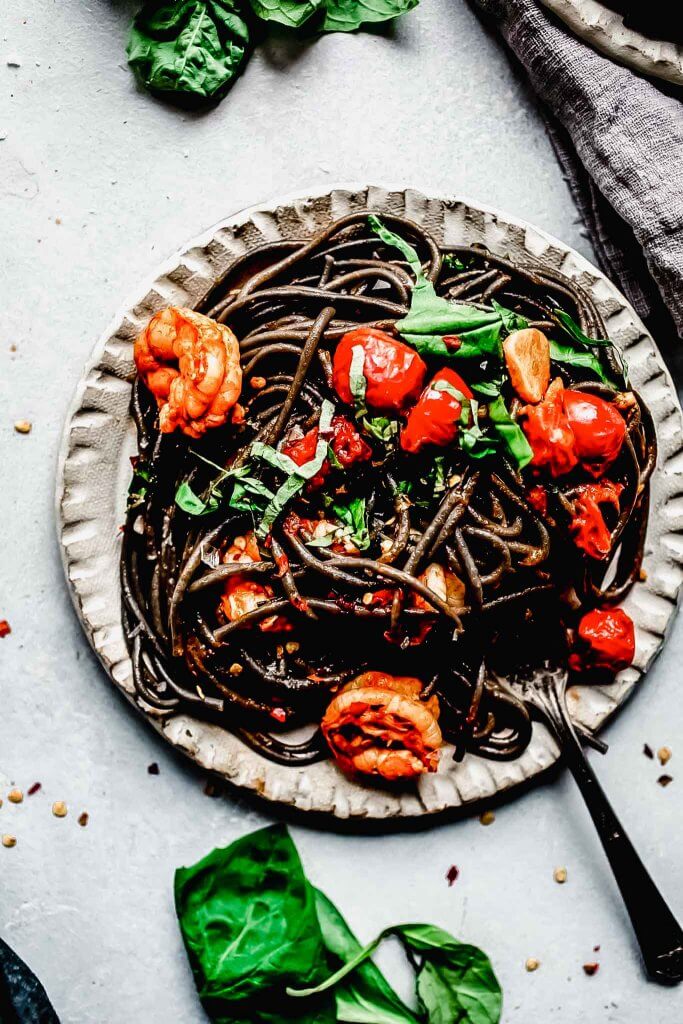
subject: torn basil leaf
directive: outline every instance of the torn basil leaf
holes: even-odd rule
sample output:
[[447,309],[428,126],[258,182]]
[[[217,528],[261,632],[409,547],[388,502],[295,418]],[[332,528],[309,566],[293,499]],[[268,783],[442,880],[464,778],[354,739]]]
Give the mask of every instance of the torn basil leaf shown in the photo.
[[489,419],[494,430],[498,435],[514,461],[520,470],[530,463],[533,457],[533,452],[525,435],[521,428],[511,416],[502,397],[498,396],[488,407]]
[[563,364],[582,367],[591,370],[602,382],[612,386],[612,382],[605,372],[600,361],[592,351],[585,349],[579,349],[569,344],[563,344],[550,339],[550,358],[555,362]]
[[[553,310],[553,315],[559,324],[574,342],[574,348],[577,344],[581,348],[589,351],[594,348],[609,348],[613,354],[623,378],[626,386],[628,386],[629,378],[628,366],[621,350],[610,339],[594,338],[588,337],[572,317],[563,310],[557,308]],[[595,370],[591,363],[590,368],[596,372],[604,382],[615,386],[601,367],[600,371]],[[588,363],[575,362],[574,365],[588,366]],[[571,362],[565,358],[564,362]],[[596,363],[600,361],[596,358]]]
[[249,32],[236,0],[149,0],[135,16],[127,48],[128,62],[143,85],[152,92],[184,106],[190,106],[219,99],[236,77],[245,62],[249,41]]
[[370,545],[370,537],[366,517],[366,503],[365,498],[352,498],[347,505],[333,503],[332,508],[337,518],[351,531],[346,533],[349,538],[360,551],[366,550]]
[[216,511],[223,494],[215,487],[211,487],[206,502],[195,493],[188,481],[183,481],[177,488],[175,496],[175,502],[185,513],[195,516],[201,516]]

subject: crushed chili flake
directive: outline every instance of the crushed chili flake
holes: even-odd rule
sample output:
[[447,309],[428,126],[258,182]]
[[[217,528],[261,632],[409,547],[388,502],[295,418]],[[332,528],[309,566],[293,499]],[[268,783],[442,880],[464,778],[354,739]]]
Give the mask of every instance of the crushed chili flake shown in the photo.
[[643,753],[647,758],[652,759],[654,758],[654,753],[652,749],[646,742],[643,747]]
[[672,754],[671,750],[667,747],[662,747],[657,751],[657,755],[661,765],[665,766],[671,758]]
[[657,781],[659,785],[663,787],[667,787],[673,780],[672,776],[667,774],[663,774],[658,777]]
[[88,823],[89,819],[89,814],[86,812],[82,812],[77,819],[80,827],[86,827]]
[[594,962],[583,964],[584,973],[588,976],[593,976],[598,972],[600,964],[596,962]]
[[493,811],[487,810],[480,815],[479,820],[482,825],[487,826],[491,824],[495,821],[495,815]]
[[270,715],[277,721],[282,723],[286,722],[287,718],[287,714],[284,708],[280,708],[276,707],[270,711]]
[[0,639],[8,635],[12,632],[9,622],[5,618],[0,621]]
[[153,775],[160,775],[160,769],[158,763],[154,762],[148,765],[147,770],[148,774]]
[[204,794],[211,798],[215,798],[219,796],[221,791],[220,787],[217,783],[210,779],[206,781],[204,788]]
[[601,946],[599,945],[597,945],[593,947],[593,951],[595,952],[599,952],[601,948]]
[[36,782],[31,785],[27,791],[28,796],[32,796],[41,790],[42,786],[41,782]]
[[459,868],[455,865],[451,865],[446,873],[446,879],[448,884],[450,888],[458,878],[460,873]]

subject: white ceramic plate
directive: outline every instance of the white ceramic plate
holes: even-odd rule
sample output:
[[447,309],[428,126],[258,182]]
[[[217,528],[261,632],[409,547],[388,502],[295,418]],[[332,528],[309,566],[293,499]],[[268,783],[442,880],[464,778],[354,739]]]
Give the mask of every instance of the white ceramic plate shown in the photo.
[[572,715],[589,729],[597,730],[629,696],[660,649],[675,612],[683,576],[683,491],[682,414],[672,382],[652,338],[620,292],[578,253],[533,226],[462,199],[427,196],[414,189],[339,187],[323,194],[287,198],[231,216],[172,257],[141,290],[138,300],[126,303],[98,343],[78,385],[62,442],[57,479],[57,521],[64,566],[74,604],[89,640],[114,683],[165,738],[201,766],[268,799],[336,816],[374,819],[424,815],[479,802],[532,778],[552,765],[559,755],[554,741],[542,726],[535,726],[531,743],[520,759],[502,764],[470,755],[456,765],[445,748],[438,773],[422,777],[416,787],[399,793],[364,787],[345,778],[330,761],[301,768],[284,767],[265,760],[229,732],[185,714],[162,714],[140,703],[135,697],[130,663],[122,629],[119,578],[119,525],[123,520],[135,435],[128,409],[133,372],[133,341],[152,313],[170,304],[194,306],[238,256],[267,240],[306,238],[342,214],[364,209],[402,214],[428,229],[438,241],[448,245],[483,244],[496,254],[519,261],[538,261],[575,279],[590,293],[606,321],[610,337],[627,352],[633,381],[651,409],[659,440],[659,466],[652,480],[651,513],[644,564],[648,579],[636,585],[625,603],[637,627],[636,662],[609,686],[573,689],[569,696]]
[[[596,0],[542,0],[543,4],[551,10],[569,26],[575,34],[606,55],[640,73],[660,78],[678,85],[683,85],[683,47],[673,42],[652,39],[635,30],[625,27],[622,16]],[[676,16],[673,9],[679,5],[672,3],[672,17]]]

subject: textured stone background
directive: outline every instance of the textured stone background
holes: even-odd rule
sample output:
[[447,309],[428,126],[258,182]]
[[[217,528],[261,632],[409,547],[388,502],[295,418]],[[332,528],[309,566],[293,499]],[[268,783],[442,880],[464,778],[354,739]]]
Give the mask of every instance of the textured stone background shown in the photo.
[[[202,1019],[172,911],[172,869],[273,818],[232,795],[211,800],[203,792],[204,780],[144,726],[111,688],[85,643],[66,594],[55,538],[53,493],[56,453],[70,395],[93,343],[127,295],[179,244],[229,213],[279,193],[351,180],[398,183],[468,195],[523,216],[590,255],[539,119],[498,48],[460,0],[427,0],[392,30],[298,42],[277,35],[258,50],[229,97],[213,113],[197,116],[180,113],[138,92],[125,64],[124,45],[133,4],[112,0],[21,0],[0,9],[0,389],[1,483],[0,614],[14,629],[0,644],[0,830],[18,836],[16,849],[0,849],[0,932],[41,976],[65,1024],[199,1024]],[[474,819],[399,836],[349,836],[297,826],[293,830],[311,876],[341,907],[363,940],[396,919],[434,921],[489,950],[506,992],[505,1024],[640,1024],[647,1017],[674,1022],[683,1016],[683,996],[645,982],[621,904],[572,780],[562,776],[501,808],[488,829]],[[678,696],[683,626],[679,623],[645,687],[608,730],[610,754],[597,760],[599,773],[643,856],[679,914],[683,915],[681,860],[683,714]],[[644,741],[673,748],[670,788],[655,784],[661,768],[641,755]],[[26,790],[36,780],[44,787],[18,807],[4,799],[12,783]],[[406,976],[391,950],[382,958],[401,985]],[[61,821],[49,813],[53,799],[67,800],[70,815]],[[34,421],[31,435],[18,436],[11,426],[20,417]],[[602,966],[595,978],[585,978],[580,965],[597,958]],[[567,885],[554,884],[551,872],[560,864],[569,870]],[[453,862],[462,873],[451,889],[443,876]],[[523,970],[529,955],[543,962],[533,976]],[[82,809],[91,815],[87,829],[76,824]],[[146,773],[152,760],[161,766],[158,778]]]

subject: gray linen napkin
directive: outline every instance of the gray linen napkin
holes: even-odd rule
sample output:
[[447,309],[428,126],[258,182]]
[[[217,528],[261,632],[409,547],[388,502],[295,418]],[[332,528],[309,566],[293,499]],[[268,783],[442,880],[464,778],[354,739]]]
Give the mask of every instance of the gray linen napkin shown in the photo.
[[619,284],[639,313],[657,333],[675,329],[683,339],[683,105],[679,91],[647,79],[599,54],[573,35],[552,14],[534,0],[475,0],[486,16],[501,33],[541,101],[553,145],[592,240],[597,257],[604,271]]

